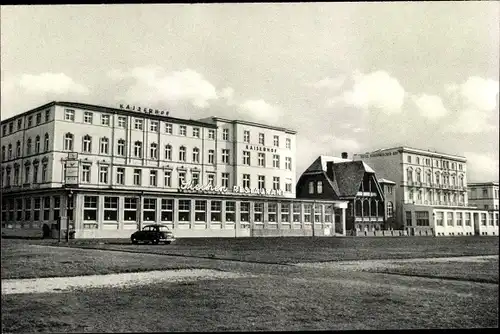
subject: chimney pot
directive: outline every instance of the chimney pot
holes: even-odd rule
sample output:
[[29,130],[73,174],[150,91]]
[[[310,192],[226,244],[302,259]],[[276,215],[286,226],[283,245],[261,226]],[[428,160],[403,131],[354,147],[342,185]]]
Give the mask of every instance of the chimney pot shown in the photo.
[[344,159],[348,159],[348,153],[346,152],[342,152],[341,154],[341,158]]

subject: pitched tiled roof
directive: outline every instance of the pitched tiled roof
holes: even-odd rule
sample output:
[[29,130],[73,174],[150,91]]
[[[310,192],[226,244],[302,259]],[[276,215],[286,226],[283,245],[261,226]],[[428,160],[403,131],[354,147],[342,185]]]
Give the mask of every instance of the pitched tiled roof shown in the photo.
[[[328,156],[320,156],[309,166],[303,174],[323,172],[337,194],[341,197],[352,197],[356,196],[364,177],[365,172],[372,173],[376,173],[373,169],[361,160],[354,161],[349,159],[345,159]],[[333,162],[333,178],[329,178],[327,174],[327,162],[331,162]]]
[[354,197],[357,193],[363,180],[365,172],[370,172],[365,169],[365,164],[361,161],[353,161],[349,162],[335,163],[333,166],[334,178],[337,182],[339,190],[339,196],[344,197]]
[[323,171],[326,172],[327,170],[327,162],[332,162],[336,163],[343,162],[348,162],[353,160],[340,158],[329,156],[322,156],[324,155],[320,156],[308,167],[304,173],[315,172]]

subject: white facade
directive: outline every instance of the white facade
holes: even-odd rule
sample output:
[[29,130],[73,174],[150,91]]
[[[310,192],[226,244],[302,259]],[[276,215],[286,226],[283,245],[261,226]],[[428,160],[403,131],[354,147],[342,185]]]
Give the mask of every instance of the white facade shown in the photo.
[[[144,112],[112,108],[69,102],[53,102],[6,120],[1,123],[2,149],[1,179],[2,191],[2,232],[31,230],[39,234],[42,226],[53,226],[61,218],[65,227],[66,216],[77,238],[126,238],[135,230],[149,223],[160,223],[172,228],[177,237],[213,236],[218,237],[312,235],[326,235],[345,234],[345,203],[341,201],[314,202],[295,199],[295,131],[250,122],[213,118],[196,121],[171,117],[150,109]],[[182,189],[186,184],[212,187],[208,190]]]
[[[352,156],[354,160],[362,160],[374,168],[379,177],[391,179],[396,183],[396,194],[397,220],[414,234],[421,235],[431,231],[433,235],[465,235],[469,233],[481,235],[485,233],[498,235],[498,218],[495,222],[493,214],[491,221],[484,225],[480,219],[485,212],[481,212],[475,207],[470,206],[467,191],[467,173],[466,158],[453,155],[405,147],[395,147]],[[456,225],[456,217],[460,217],[460,213],[471,215],[472,225]],[[442,215],[452,215],[451,219],[446,218],[446,222],[442,226],[435,220]],[[472,219],[477,216],[477,220]]]
[[485,182],[481,183],[468,183],[468,192],[469,204],[485,210],[496,210],[498,213],[499,207],[499,186],[498,182]]
[[[97,106],[57,103],[33,111],[2,122],[2,187],[6,192],[24,189],[57,187],[65,184],[64,174],[65,162],[69,152],[77,152],[79,161],[77,185],[82,188],[98,188],[107,189],[111,187],[122,190],[131,189],[177,191],[183,179],[204,185],[210,183],[217,186],[224,186],[232,190],[236,186],[244,187],[244,176],[249,175],[251,188],[264,188],[282,191],[284,197],[295,198],[295,131],[253,123],[226,120],[207,122],[178,119]],[[42,180],[41,173],[34,181],[32,163],[41,162],[47,163],[47,172]],[[260,132],[267,137],[264,146],[257,143]],[[246,150],[251,155],[247,165],[243,163],[243,155]],[[243,131],[249,131],[250,141],[244,142]],[[20,181],[14,178],[16,165],[19,169]],[[259,165],[258,154],[264,155],[264,165]],[[36,138],[40,138],[40,150],[35,149]],[[42,114],[42,122],[36,125],[37,114]],[[20,154],[15,150],[18,144],[22,146]],[[273,157],[279,158],[279,165],[273,162]],[[30,128],[26,125],[31,117],[32,121]],[[44,146],[46,135],[48,139],[48,147]],[[17,127],[19,119],[22,123],[21,129]],[[263,182],[259,183],[259,176],[264,176]],[[278,140],[278,144],[273,143],[274,135]],[[31,141],[31,148],[27,145]]]

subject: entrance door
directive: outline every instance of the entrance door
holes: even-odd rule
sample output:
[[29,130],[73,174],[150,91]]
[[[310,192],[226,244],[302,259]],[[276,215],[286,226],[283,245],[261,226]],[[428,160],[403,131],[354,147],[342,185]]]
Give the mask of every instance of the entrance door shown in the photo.
[[480,235],[480,226],[479,217],[479,213],[473,213],[473,224],[475,233],[473,234],[477,235]]

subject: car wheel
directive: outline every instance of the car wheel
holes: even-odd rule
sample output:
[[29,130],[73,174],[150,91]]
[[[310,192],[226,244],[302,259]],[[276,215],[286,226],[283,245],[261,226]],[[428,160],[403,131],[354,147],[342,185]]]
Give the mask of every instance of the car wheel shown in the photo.
[[156,245],[159,244],[159,240],[158,239],[154,239],[153,241],[152,239],[152,244]]
[[132,240],[131,238],[132,244],[138,244],[138,240],[136,238],[132,238]]

